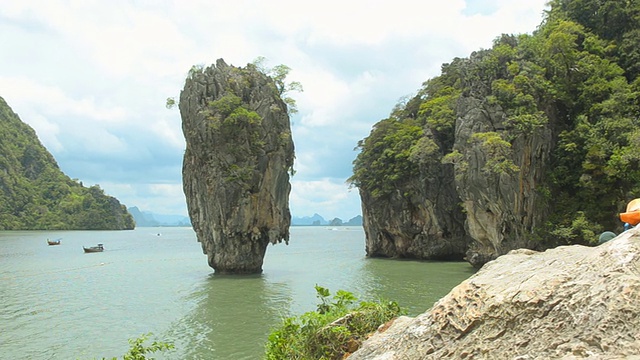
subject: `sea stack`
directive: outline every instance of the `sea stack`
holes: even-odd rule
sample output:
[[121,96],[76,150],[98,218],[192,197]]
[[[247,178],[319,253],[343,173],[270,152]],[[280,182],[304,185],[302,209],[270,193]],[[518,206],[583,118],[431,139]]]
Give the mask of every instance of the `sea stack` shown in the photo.
[[261,273],[267,245],[282,242],[288,243],[291,218],[288,202],[290,190],[289,175],[293,168],[294,150],[287,107],[282,99],[274,81],[251,63],[243,68],[230,66],[221,59],[209,67],[192,67],[180,96],[179,106],[186,146],[183,162],[183,187],[192,224],[209,264],[217,274],[244,274]]

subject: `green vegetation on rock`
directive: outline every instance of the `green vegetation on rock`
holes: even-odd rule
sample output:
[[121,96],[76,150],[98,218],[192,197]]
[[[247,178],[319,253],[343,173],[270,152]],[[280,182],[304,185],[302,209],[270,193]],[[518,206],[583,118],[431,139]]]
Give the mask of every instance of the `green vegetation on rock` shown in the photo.
[[[354,162],[354,172],[350,182],[375,198],[385,198],[422,174],[421,168],[431,163],[454,164],[458,187],[470,188],[467,171],[470,159],[478,161],[477,154],[482,152],[483,171],[489,184],[525,176],[520,169],[532,157],[523,152],[541,139],[549,139],[549,156],[545,155],[545,168],[535,170],[538,177],[536,190],[542,199],[535,210],[546,217],[528,236],[543,247],[565,244],[594,244],[596,234],[604,229],[619,229],[621,225],[616,215],[628,200],[640,196],[640,55],[640,1],[553,0],[544,22],[531,34],[498,36],[491,48],[474,52],[467,58],[457,58],[442,67],[441,75],[427,81],[414,97],[405,103],[398,104],[389,118],[377,122],[369,136],[358,143],[360,152]],[[472,133],[459,134],[457,121],[468,115],[470,109],[481,114],[498,114],[488,131],[486,125],[467,125]],[[481,149],[474,153],[467,152],[470,148]]]
[[[173,349],[175,346],[171,343],[159,341],[154,341],[150,344],[146,344],[152,334],[151,332],[146,334],[143,334],[137,338],[129,340],[130,347],[127,353],[122,356],[122,360],[151,360],[155,358],[147,356],[150,354],[158,352],[164,352]],[[102,358],[102,360],[118,360],[117,356],[110,359]]]
[[317,296],[321,301],[316,311],[307,312],[298,317],[285,318],[280,326],[272,331],[267,341],[265,359],[271,360],[292,359],[341,359],[345,354],[355,351],[363,341],[381,325],[405,312],[394,301],[385,301],[373,302],[359,301],[352,293],[339,289],[332,298],[328,289],[315,285]]
[[266,58],[261,56],[253,60],[251,65],[255,66],[260,71],[273,79],[277,91],[283,100],[287,105],[287,110],[289,115],[297,113],[297,104],[294,98],[293,98],[287,94],[293,91],[298,92],[303,92],[303,87],[301,83],[296,81],[287,81],[286,79],[291,69],[288,65],[281,64],[271,68],[266,67]]
[[355,163],[354,174],[351,179],[354,185],[370,190],[374,197],[379,197],[390,194],[395,189],[400,187],[403,182],[418,175],[418,168],[412,160],[412,152],[418,151],[416,147],[423,134],[422,128],[414,121],[408,120],[404,121],[396,118],[390,118],[377,123],[368,138],[358,143],[358,147],[362,150]]
[[80,182],[71,179],[60,170],[54,158],[39,141],[34,130],[20,120],[4,100],[0,97],[0,173],[0,230],[112,230],[133,229],[135,225],[133,218],[118,200],[105,194],[99,186],[84,187]]

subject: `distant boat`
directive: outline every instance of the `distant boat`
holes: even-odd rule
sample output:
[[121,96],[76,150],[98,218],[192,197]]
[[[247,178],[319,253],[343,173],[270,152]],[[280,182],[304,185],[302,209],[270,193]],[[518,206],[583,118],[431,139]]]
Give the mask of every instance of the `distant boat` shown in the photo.
[[61,243],[61,239],[51,240],[47,239],[48,246],[49,245],[60,245]]
[[104,249],[103,244],[98,244],[97,246],[91,247],[83,247],[84,252],[87,253],[102,252]]

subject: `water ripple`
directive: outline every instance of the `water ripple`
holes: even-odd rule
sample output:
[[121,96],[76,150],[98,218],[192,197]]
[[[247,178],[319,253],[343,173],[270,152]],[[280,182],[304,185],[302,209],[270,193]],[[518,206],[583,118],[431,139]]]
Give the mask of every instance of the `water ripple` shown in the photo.
[[[120,356],[128,350],[128,340],[153,331],[155,339],[176,343],[176,349],[155,358],[162,359],[255,359],[261,357],[268,334],[283,318],[315,309],[318,301],[313,287],[317,284],[334,291],[341,289],[351,291],[361,298],[389,297],[400,301],[416,312],[471,274],[469,265],[382,261],[364,258],[364,234],[361,227],[348,231],[328,231],[323,228],[295,228],[291,229],[290,245],[269,246],[263,267],[265,273],[255,276],[214,276],[191,228],[169,228],[111,232],[0,232],[0,355],[8,359],[89,359]],[[84,254],[81,247],[103,242],[106,250],[102,253]],[[46,237],[63,239],[60,246],[46,246]]]

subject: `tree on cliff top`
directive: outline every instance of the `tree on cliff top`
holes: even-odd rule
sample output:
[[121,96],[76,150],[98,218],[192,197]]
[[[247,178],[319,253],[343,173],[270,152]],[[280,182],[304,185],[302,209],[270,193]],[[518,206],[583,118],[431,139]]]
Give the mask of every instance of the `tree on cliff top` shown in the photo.
[[296,81],[291,82],[287,82],[286,79],[291,69],[291,68],[283,64],[278,65],[272,68],[265,67],[266,58],[261,56],[253,60],[252,64],[259,70],[273,79],[279,94],[287,105],[289,115],[298,113],[296,100],[286,94],[292,91],[302,92],[303,88],[301,83]]
[[[293,91],[302,92],[303,88],[301,83],[296,81],[291,82],[287,82],[286,79],[291,69],[288,65],[281,64],[271,68],[266,67],[265,63],[267,58],[260,56],[253,61],[250,65],[255,66],[259,71],[268,76],[273,80],[277,91],[287,105],[287,110],[289,115],[298,113],[296,100],[290,96],[287,96],[288,93]],[[174,97],[167,98],[165,106],[169,109],[174,108],[177,104]],[[202,65],[194,65],[190,70],[190,75],[196,71],[202,71],[205,67]]]

